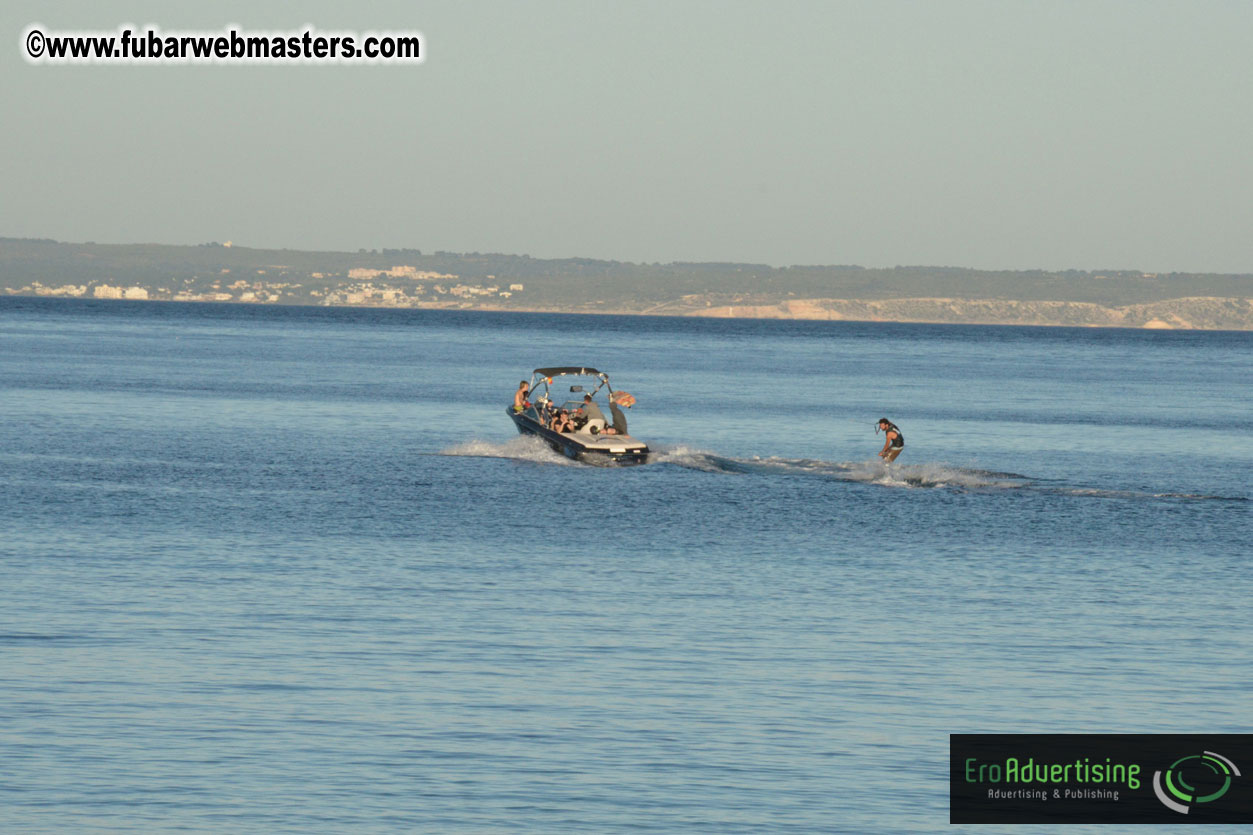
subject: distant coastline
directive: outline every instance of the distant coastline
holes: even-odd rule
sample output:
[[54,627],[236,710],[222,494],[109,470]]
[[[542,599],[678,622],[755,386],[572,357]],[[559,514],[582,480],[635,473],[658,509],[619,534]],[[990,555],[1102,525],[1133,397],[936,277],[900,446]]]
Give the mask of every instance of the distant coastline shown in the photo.
[[350,253],[254,249],[216,243],[195,246],[71,244],[47,240],[0,238],[0,296],[15,296],[391,308],[847,321],[1226,330],[1253,330],[1253,275],[1157,274],[1134,271],[986,271],[948,267],[789,266],[725,263],[640,264],[581,258],[536,260],[526,255],[434,252],[406,249]]

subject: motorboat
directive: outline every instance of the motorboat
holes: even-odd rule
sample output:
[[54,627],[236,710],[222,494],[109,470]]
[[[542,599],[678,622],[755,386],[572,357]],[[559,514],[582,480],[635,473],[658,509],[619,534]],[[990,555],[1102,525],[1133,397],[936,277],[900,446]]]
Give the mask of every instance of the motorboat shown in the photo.
[[[649,453],[647,445],[625,433],[626,419],[622,410],[634,403],[634,398],[625,392],[613,391],[606,373],[587,367],[553,367],[535,369],[530,380],[526,405],[520,410],[511,405],[506,408],[519,433],[539,437],[556,451],[570,458],[588,463],[625,465],[646,463]],[[553,418],[564,409],[573,417],[573,431],[558,432],[551,428]],[[585,398],[590,396],[595,408],[584,410]],[[604,418],[606,403],[613,419],[609,421]]]

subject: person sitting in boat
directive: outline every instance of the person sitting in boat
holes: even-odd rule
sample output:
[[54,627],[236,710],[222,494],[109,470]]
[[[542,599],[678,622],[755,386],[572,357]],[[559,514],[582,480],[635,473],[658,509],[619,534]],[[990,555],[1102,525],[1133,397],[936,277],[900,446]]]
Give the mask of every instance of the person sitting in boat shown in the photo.
[[521,412],[532,404],[528,403],[529,391],[528,382],[524,380],[520,382],[518,389],[515,393],[513,405],[515,412]]
[[593,400],[591,394],[584,394],[583,403],[579,410],[583,415],[587,421],[599,419],[603,424],[605,420],[604,414]]
[[554,419],[550,428],[554,431],[561,433],[573,432],[575,428],[569,411],[562,408]]
[[607,435],[627,435],[627,419],[619,406],[619,402],[629,408],[634,402],[634,398],[629,396],[621,397],[617,394],[610,399],[609,407],[614,421],[602,431]]

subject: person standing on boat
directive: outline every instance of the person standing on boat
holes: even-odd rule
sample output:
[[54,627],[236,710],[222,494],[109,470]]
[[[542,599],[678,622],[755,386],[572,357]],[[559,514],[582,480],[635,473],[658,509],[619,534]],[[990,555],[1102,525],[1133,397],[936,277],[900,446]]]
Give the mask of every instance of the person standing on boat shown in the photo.
[[519,387],[515,394],[513,406],[516,412],[521,412],[530,405],[527,401],[529,394],[528,382],[524,380],[520,382]]
[[903,450],[904,444],[903,434],[899,428],[885,417],[880,419],[876,427],[876,435],[881,429],[885,434],[885,445],[878,455],[889,463],[895,460]]

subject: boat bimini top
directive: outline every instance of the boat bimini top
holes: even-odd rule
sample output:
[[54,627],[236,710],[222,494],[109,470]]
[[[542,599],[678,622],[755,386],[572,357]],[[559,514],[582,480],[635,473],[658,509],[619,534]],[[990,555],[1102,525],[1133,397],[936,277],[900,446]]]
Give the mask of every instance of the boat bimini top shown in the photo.
[[[554,402],[557,395],[554,378],[568,376],[592,378],[597,381],[589,392],[585,390],[583,385],[573,385],[568,389],[571,394],[589,394],[594,397],[603,387],[608,391],[611,400],[613,396],[613,391],[607,374],[590,367],[551,367],[535,369],[529,385],[530,399],[539,404]],[[537,386],[543,386],[542,390],[537,391]]]

